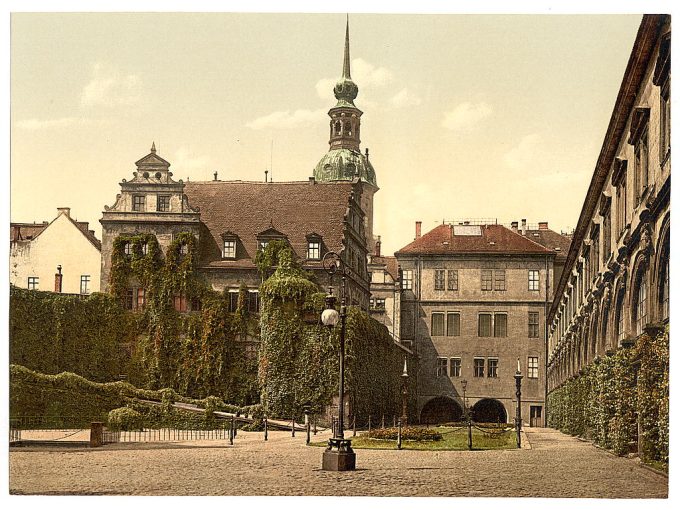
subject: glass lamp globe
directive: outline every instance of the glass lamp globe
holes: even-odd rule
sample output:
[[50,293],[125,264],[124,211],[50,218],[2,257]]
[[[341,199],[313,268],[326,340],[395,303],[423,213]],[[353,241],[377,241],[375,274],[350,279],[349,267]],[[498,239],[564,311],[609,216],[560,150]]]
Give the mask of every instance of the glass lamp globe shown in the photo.
[[338,323],[339,319],[339,314],[337,310],[333,309],[325,309],[322,313],[321,318],[322,322],[325,326],[334,327]]

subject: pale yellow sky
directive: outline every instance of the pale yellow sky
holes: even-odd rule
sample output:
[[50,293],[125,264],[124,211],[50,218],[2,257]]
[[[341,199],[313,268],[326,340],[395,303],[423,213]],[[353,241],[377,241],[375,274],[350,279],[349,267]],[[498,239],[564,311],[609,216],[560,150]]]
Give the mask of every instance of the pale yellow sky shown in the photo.
[[[306,180],[328,147],[327,110],[334,105],[331,88],[341,72],[345,14],[121,14],[25,14],[11,16],[11,221],[52,220],[58,207],[71,206],[73,215],[98,227],[104,205],[113,204],[120,180],[131,178],[135,161],[148,153],[152,140],[178,179],[209,180],[217,170],[221,179],[262,180],[272,157],[274,180]],[[384,253],[392,253],[412,240],[416,219],[428,230],[442,221],[468,217],[496,218],[503,223],[527,217],[530,223],[547,220],[558,232],[576,224],[640,20],[641,15],[350,15],[352,75],[360,90],[355,104],[362,110],[362,148],[369,147],[380,190],[375,197],[375,233],[382,235]]]

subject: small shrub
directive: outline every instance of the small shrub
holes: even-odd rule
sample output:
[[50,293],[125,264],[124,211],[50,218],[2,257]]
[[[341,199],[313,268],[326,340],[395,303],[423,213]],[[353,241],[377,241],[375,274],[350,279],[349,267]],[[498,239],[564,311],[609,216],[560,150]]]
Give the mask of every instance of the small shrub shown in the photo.
[[126,431],[143,429],[143,416],[137,411],[128,407],[122,407],[111,410],[108,414],[108,427],[113,430],[121,430]]

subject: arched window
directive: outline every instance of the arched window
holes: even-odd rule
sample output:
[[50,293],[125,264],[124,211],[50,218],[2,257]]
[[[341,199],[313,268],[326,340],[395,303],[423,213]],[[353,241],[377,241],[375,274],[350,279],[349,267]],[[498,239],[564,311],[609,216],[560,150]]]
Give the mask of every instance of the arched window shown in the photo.
[[648,321],[647,283],[646,270],[645,268],[641,268],[638,273],[634,296],[635,299],[634,308],[636,331],[637,336],[638,335],[642,334],[644,328]]
[[341,125],[340,121],[336,121],[334,125],[334,134],[336,135],[340,135],[341,131]]
[[345,134],[348,136],[352,136],[352,127],[350,122],[348,120],[344,125]]

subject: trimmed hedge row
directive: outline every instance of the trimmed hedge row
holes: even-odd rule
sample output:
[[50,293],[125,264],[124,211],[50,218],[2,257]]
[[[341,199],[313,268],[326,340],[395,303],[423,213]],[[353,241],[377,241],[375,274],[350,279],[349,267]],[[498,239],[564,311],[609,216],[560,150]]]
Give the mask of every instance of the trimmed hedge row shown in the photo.
[[[172,389],[153,390],[139,389],[125,382],[96,383],[72,373],[67,372],[55,375],[49,375],[38,373],[18,365],[10,365],[10,417],[32,416],[51,417],[73,416],[88,421],[106,421],[111,410],[123,407],[131,407],[140,413],[147,409],[158,409],[145,414],[156,412],[176,413],[180,410],[172,409],[172,404],[177,402],[195,405],[206,409],[206,414],[219,411],[262,417],[262,409],[260,405],[238,406],[225,403],[222,399],[213,396],[202,399],[189,398],[178,394]],[[143,400],[158,402],[161,406],[140,402]],[[196,413],[186,412],[195,417]]]
[[584,368],[580,376],[571,379],[548,395],[548,425],[569,434],[591,439],[597,444],[620,455],[636,450],[639,440],[642,459],[668,465],[668,419],[669,375],[668,326],[664,331],[654,337],[644,334],[637,339],[634,347],[630,349],[619,349],[616,353],[599,359]]

